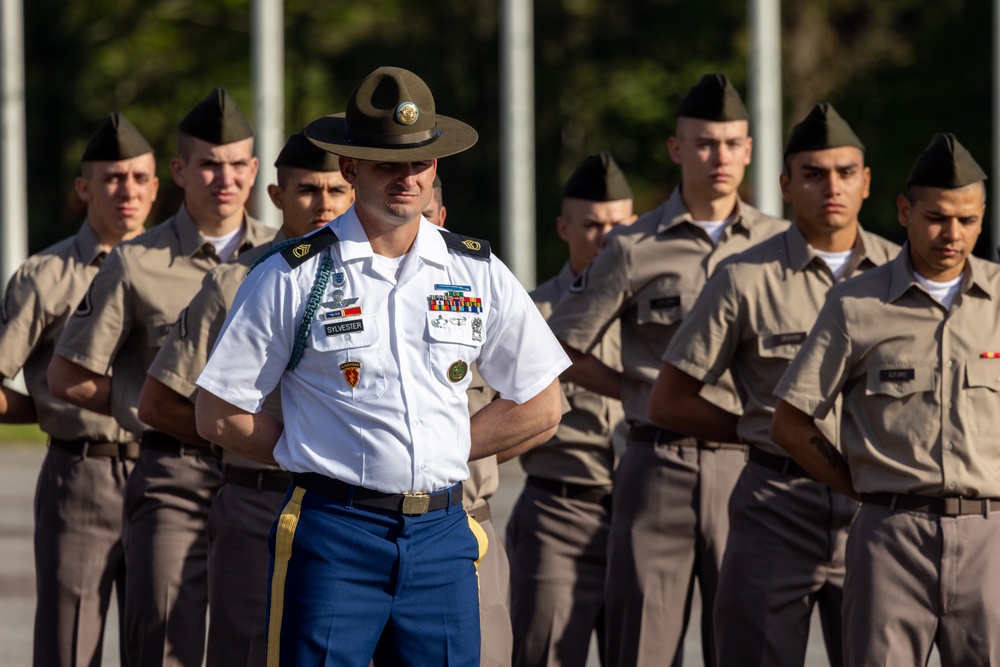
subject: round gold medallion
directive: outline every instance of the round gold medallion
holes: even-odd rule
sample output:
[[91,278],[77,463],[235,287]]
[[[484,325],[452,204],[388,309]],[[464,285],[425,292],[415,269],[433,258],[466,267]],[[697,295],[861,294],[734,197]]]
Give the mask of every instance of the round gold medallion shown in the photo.
[[395,111],[396,120],[403,125],[412,125],[419,119],[419,111],[416,105],[412,102],[407,101],[400,104]]
[[451,364],[448,370],[447,375],[449,381],[456,383],[464,379],[468,371],[468,364],[463,360],[458,360]]

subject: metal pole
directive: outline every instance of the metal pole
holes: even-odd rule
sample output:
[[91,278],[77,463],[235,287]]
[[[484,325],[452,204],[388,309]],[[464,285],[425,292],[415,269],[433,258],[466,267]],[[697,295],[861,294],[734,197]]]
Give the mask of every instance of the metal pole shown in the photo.
[[536,283],[535,194],[535,163],[533,109],[533,5],[531,0],[502,0],[500,21],[501,155],[501,238],[505,262],[526,289],[532,289]]
[[783,207],[778,178],[782,168],[782,148],[783,142],[781,94],[781,33],[780,0],[750,0],[749,5],[750,42],[751,46],[749,87],[754,144],[753,155],[753,188],[755,205],[766,213],[777,216],[783,216]]
[[1000,111],[1000,0],[994,0],[993,7],[993,33],[992,56],[993,92],[992,134],[993,138],[992,174],[986,185],[991,192],[990,238],[992,245],[990,256],[996,260],[1000,254],[997,247],[1000,242],[1000,192],[1000,119],[998,115]]
[[0,198],[0,268],[0,291],[10,276],[24,261],[27,255],[27,201],[24,69],[23,40],[23,13],[21,0],[0,0],[0,29],[2,33],[2,119],[0,123]]
[[252,0],[251,32],[252,80],[254,113],[256,121],[255,134],[255,149],[260,162],[260,168],[253,193],[254,215],[270,227],[277,228],[281,226],[281,217],[267,195],[266,185],[275,181],[276,176],[273,164],[284,143],[284,35],[283,0]]

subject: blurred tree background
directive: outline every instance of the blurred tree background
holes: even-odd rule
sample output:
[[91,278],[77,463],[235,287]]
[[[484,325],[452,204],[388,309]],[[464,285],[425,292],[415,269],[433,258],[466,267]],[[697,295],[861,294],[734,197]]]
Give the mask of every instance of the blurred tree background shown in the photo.
[[[156,147],[161,191],[150,225],[173,213],[182,197],[168,174],[177,124],[186,111],[216,85],[225,86],[251,118],[249,0],[33,0],[25,5],[26,80],[30,247],[32,253],[76,230],[84,212],[71,187],[86,140],[108,111],[122,110]],[[567,254],[553,231],[562,181],[586,154],[609,148],[628,175],[636,195],[638,212],[648,211],[667,197],[680,176],[666,152],[666,139],[673,130],[673,111],[683,94],[704,72],[725,71],[745,95],[749,65],[746,0],[538,0],[535,5],[537,204],[539,237],[538,280],[557,272]],[[895,199],[917,154],[937,131],[953,131],[989,172],[991,167],[991,3],[968,0],[795,0],[782,6],[785,134],[816,102],[831,101],[864,140],[873,174],[872,195],[861,215],[864,226],[898,240],[902,237],[895,215]],[[286,78],[286,130],[290,134],[320,115],[341,111],[353,85],[377,66],[388,64],[409,68],[423,77],[434,92],[439,112],[470,122],[481,134],[475,149],[440,162],[452,229],[493,240],[501,258],[515,249],[499,247],[499,159],[498,0],[369,1],[285,0]],[[257,187],[274,181],[274,168],[263,164]],[[985,232],[977,252],[985,257],[994,241]],[[747,179],[742,195],[753,202]]]

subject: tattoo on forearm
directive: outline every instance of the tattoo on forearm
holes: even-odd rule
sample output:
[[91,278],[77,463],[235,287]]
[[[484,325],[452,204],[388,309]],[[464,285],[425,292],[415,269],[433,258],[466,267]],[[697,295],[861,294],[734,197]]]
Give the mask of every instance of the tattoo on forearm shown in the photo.
[[828,467],[833,468],[838,467],[838,457],[836,456],[836,452],[821,436],[817,435],[810,438],[809,442],[814,445],[827,462]]

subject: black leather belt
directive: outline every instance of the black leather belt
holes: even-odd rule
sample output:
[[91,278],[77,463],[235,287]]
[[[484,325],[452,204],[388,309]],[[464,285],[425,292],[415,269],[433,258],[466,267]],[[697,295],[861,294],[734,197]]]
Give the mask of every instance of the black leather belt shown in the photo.
[[141,448],[169,453],[180,456],[210,456],[217,457],[216,453],[209,447],[184,442],[164,432],[152,431],[146,431],[141,436]]
[[397,512],[407,515],[419,515],[461,504],[463,497],[462,484],[441,491],[430,493],[395,494],[385,493],[356,486],[315,473],[294,473],[292,479],[292,483],[311,492],[317,493],[346,504],[358,505]]
[[871,504],[883,506],[895,511],[914,511],[945,516],[981,515],[988,516],[991,510],[1000,511],[1000,499],[990,498],[934,497],[906,494],[877,493],[873,494],[861,494],[861,504]]
[[807,478],[815,480],[815,477],[791,458],[777,455],[766,452],[755,447],[750,447],[749,460],[751,462],[782,474]]
[[286,492],[292,480],[292,474],[286,471],[248,468],[226,465],[223,472],[223,482],[262,491],[278,492],[282,493]]
[[649,445],[668,444],[680,447],[696,447],[700,449],[715,450],[735,450],[744,451],[747,446],[737,443],[724,443],[699,440],[671,430],[648,425],[634,425],[629,427],[628,438],[629,443]]
[[529,475],[526,481],[526,485],[539,489],[560,497],[599,504],[604,504],[610,501],[611,492],[608,487],[570,483]]
[[135,442],[120,443],[114,442],[100,442],[81,439],[77,440],[64,440],[56,438],[49,438],[50,446],[65,450],[84,457],[101,457],[116,458],[124,460],[137,460],[140,450],[139,443]]

